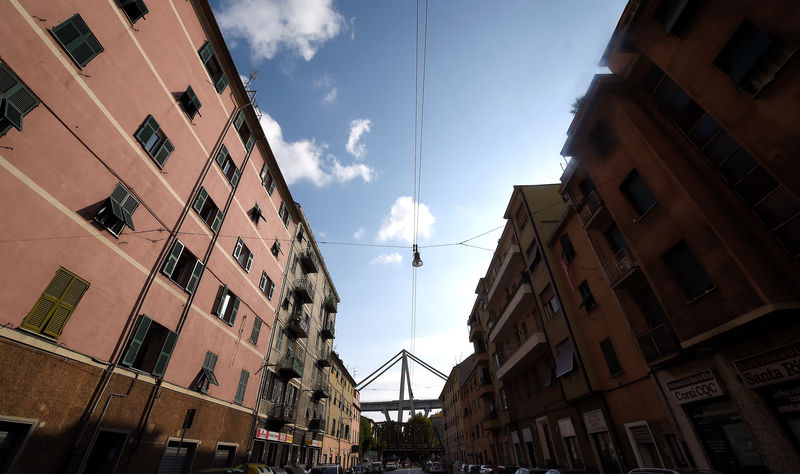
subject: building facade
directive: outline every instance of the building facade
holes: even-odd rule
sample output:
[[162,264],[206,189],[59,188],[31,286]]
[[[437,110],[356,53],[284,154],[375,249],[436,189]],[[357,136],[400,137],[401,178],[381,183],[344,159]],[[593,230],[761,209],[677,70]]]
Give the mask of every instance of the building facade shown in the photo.
[[0,187],[15,198],[3,202],[0,256],[6,269],[0,301],[5,309],[0,320],[0,434],[4,440],[0,472],[151,472],[168,467],[186,471],[246,461],[260,375],[266,356],[288,259],[276,246],[289,246],[300,216],[261,128],[253,91],[245,91],[207,2],[49,2],[22,0],[0,4],[0,40]]
[[328,401],[329,407],[326,418],[327,429],[323,438],[322,453],[322,463],[338,464],[347,469],[358,463],[357,453],[353,453],[353,444],[358,445],[358,437],[354,438],[353,434],[358,432],[358,428],[354,428],[357,394],[355,387],[356,383],[336,352],[331,353],[332,364],[330,372],[330,382],[331,396]]

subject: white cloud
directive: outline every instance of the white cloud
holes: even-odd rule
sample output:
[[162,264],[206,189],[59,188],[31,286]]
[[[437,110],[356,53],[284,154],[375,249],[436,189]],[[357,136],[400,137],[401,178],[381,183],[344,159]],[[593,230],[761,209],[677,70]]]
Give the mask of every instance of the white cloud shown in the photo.
[[310,61],[322,45],[349,28],[349,24],[341,14],[333,8],[333,0],[224,0],[215,15],[228,40],[243,39],[249,43],[252,59],[271,59],[282,49],[302,56],[306,61]]
[[338,93],[338,89],[334,86],[329,92],[322,100],[323,103],[328,104],[332,103],[337,97]]
[[392,253],[390,254],[382,254],[377,256],[372,259],[370,263],[374,265],[379,264],[397,264],[402,263],[403,257],[398,253]]
[[329,104],[335,101],[338,95],[338,89],[336,86],[335,80],[328,73],[324,73],[323,75],[316,79],[313,83],[314,88],[327,90],[327,94],[323,97],[322,102],[325,104]]
[[[378,233],[378,240],[382,242],[392,239],[402,240],[412,243],[414,239],[413,230],[414,204],[411,196],[400,196],[392,206],[389,214],[383,220]],[[419,235],[429,239],[433,231],[433,225],[436,220],[430,211],[427,205],[420,203],[419,208]]]
[[363,237],[365,233],[365,229],[363,227],[356,230],[353,235],[353,238],[357,240],[361,240]]
[[325,186],[334,180],[343,183],[359,178],[369,182],[374,177],[374,170],[362,163],[343,165],[332,155],[325,156],[327,146],[318,144],[314,139],[301,139],[290,143],[284,139],[280,125],[268,113],[263,113],[260,122],[285,179],[288,185],[305,179],[317,186]]
[[360,160],[366,153],[366,146],[362,143],[360,141],[363,134],[370,131],[371,125],[371,120],[367,119],[356,119],[350,122],[350,128],[348,140],[345,149],[351,154]]

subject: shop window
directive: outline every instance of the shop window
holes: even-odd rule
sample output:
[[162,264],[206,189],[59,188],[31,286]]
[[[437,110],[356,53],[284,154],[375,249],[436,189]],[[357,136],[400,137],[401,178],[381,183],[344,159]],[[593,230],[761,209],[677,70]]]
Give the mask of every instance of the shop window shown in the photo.
[[633,170],[621,185],[620,190],[630,202],[640,216],[644,215],[652,209],[656,205],[657,201],[649,188],[637,171]]
[[564,259],[568,262],[572,262],[576,255],[576,253],[569,238],[568,234],[565,234],[560,237],[560,242],[562,249],[562,259]]
[[193,120],[201,108],[201,104],[197,96],[191,86],[188,86],[187,88],[179,98],[179,102],[191,120]]
[[146,315],[142,315],[139,323],[133,335],[121,362],[125,366],[134,368],[151,374],[157,377],[163,377],[178,339],[178,334],[155,322]]
[[623,371],[614,347],[609,337],[600,342],[600,346],[608,368],[609,372],[612,377],[621,374]]
[[236,129],[239,136],[247,151],[251,151],[255,143],[255,138],[252,132],[246,122],[245,117],[245,113],[242,109],[237,116],[234,121],[234,128]]
[[117,183],[113,191],[100,208],[94,218],[96,222],[102,225],[114,235],[118,237],[126,225],[132,230],[136,230],[132,220],[132,215],[140,203],[121,183]]
[[265,271],[262,271],[262,274],[259,285],[260,290],[266,295],[269,300],[272,300],[274,292],[275,284],[271,279],[266,273]]
[[204,187],[200,188],[193,204],[193,209],[197,212],[200,217],[215,233],[218,232],[224,217],[224,213],[218,207],[210,197],[207,191]]
[[22,321],[21,328],[52,338],[58,338],[82,297],[88,289],[91,284],[64,268],[59,268],[51,281],[26,317]]
[[685,241],[681,241],[662,255],[662,259],[687,295],[692,299],[700,296],[710,291],[714,288],[714,284]]
[[260,173],[262,184],[265,188],[270,196],[272,195],[276,186],[276,182],[274,178],[268,168],[266,162],[262,167],[261,173]]
[[95,57],[104,50],[97,39],[79,14],[75,14],[67,20],[56,26],[50,31],[53,35],[70,56],[80,67],[84,67]]
[[263,323],[263,322],[259,317],[255,317],[249,341],[257,346],[261,328]]
[[153,159],[160,168],[163,168],[168,158],[175,149],[174,146],[161,129],[159,125],[152,115],[149,115],[137,131],[134,136]]
[[231,292],[225,284],[224,286],[220,287],[219,294],[213,313],[228,324],[233,327],[241,301],[238,297]]
[[35,108],[39,103],[38,99],[32,93],[11,71],[5,64],[0,63],[0,137],[6,134],[9,129],[13,127],[22,132],[23,121],[23,117]]
[[243,240],[240,236],[237,240],[237,243],[232,255],[240,265],[244,268],[246,272],[250,271],[254,257],[254,255],[250,249],[244,244]]
[[604,122],[598,122],[589,133],[588,138],[589,143],[590,143],[600,156],[604,157],[609,155],[613,150],[617,143],[616,139],[609,127]]
[[11,472],[17,458],[21,452],[35,423],[31,422],[9,421],[11,420],[0,419],[0,450],[0,472],[6,473]]
[[193,293],[197,286],[204,270],[204,266],[202,262],[189,251],[185,249],[184,245],[181,241],[176,239],[172,246],[169,254],[162,269],[162,273],[175,283],[190,293]]
[[681,38],[685,35],[692,20],[699,9],[702,2],[701,0],[666,0],[656,13],[656,18],[661,22],[665,29],[667,35],[674,35]]
[[557,345],[556,377],[561,377],[569,374],[576,370],[574,362],[574,350],[572,342],[569,338],[567,338]]
[[218,93],[222,93],[228,85],[228,79],[223,72],[215,53],[213,47],[210,42],[206,42],[198,52],[215,88]]
[[243,402],[249,377],[249,372],[246,370],[241,370],[240,377],[235,396],[234,403],[241,405]]
[[582,299],[578,309],[583,308],[588,312],[590,312],[596,308],[597,304],[593,295],[586,280],[577,285]]
[[150,12],[143,0],[117,0],[117,2],[125,14],[129,21],[133,24]]
[[214,352],[207,351],[201,370],[195,381],[195,389],[200,392],[206,394],[208,391],[210,384],[220,386],[214,372],[218,357]]
[[222,468],[233,465],[234,463],[236,449],[236,445],[218,444],[215,450],[214,456],[211,467],[214,468]]
[[223,144],[220,148],[215,159],[215,160],[220,167],[222,172],[234,188],[237,186],[241,176],[241,171],[234,163],[228,151],[227,147]]

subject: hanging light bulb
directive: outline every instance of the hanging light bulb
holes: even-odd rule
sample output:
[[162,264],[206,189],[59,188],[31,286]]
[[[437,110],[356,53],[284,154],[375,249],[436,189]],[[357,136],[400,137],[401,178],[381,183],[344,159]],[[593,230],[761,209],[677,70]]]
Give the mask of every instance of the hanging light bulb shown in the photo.
[[412,266],[416,268],[423,266],[423,263],[420,257],[420,256],[417,245],[415,243],[413,246],[413,251],[414,257],[412,262]]

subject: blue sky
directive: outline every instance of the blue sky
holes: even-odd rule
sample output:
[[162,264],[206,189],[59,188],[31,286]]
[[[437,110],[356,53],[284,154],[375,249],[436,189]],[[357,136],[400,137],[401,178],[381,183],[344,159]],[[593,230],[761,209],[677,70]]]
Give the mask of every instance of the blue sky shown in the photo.
[[[321,244],[322,252],[340,296],[335,347],[358,381],[402,348],[411,349],[411,222],[414,158],[416,2],[407,1],[245,0],[211,0],[214,10],[241,74],[259,71],[251,86],[258,91],[257,101],[264,115],[262,124],[296,201],[303,206],[317,241],[407,246],[403,248]],[[492,252],[458,245],[430,248],[424,246],[459,242],[498,227],[514,184],[556,183],[564,160],[559,154],[569,124],[571,103],[584,92],[594,74],[608,72],[597,65],[624,6],[625,0],[506,1],[438,0],[429,2],[421,186],[420,246],[424,266],[418,270],[415,353],[445,373],[471,352],[466,325],[478,279],[485,274]],[[399,365],[361,393],[362,400],[395,399],[399,376]],[[414,371],[415,398],[437,398],[443,384],[417,367]],[[469,244],[494,249],[500,230],[474,240]],[[424,22],[424,0],[420,2],[420,49]]]

